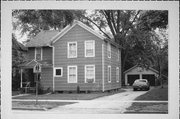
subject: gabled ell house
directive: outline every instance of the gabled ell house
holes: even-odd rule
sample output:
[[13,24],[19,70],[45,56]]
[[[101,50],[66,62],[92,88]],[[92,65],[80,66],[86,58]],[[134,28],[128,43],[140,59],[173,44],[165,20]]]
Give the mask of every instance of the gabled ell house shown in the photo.
[[[22,70],[30,70],[32,71],[31,75],[33,75],[33,68],[37,61],[41,64],[42,70],[40,77],[40,81],[42,86],[44,90],[50,89],[53,91],[72,91],[77,90],[77,86],[82,91],[101,91],[103,92],[107,90],[117,89],[121,88],[121,47],[112,40],[108,39],[86,25],[79,21],[75,21],[70,25],[66,26],[61,32],[52,30],[46,31],[42,31],[33,39],[29,41],[26,45],[28,49],[27,55],[29,60],[25,63],[21,65]],[[23,79],[21,79],[21,87],[23,82]],[[31,78],[31,84],[33,81]]]

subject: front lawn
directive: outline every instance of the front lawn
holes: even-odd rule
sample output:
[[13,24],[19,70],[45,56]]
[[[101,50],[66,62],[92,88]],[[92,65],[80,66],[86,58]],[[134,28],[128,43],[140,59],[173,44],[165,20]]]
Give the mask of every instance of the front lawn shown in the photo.
[[167,114],[168,112],[168,103],[164,102],[166,103],[150,103],[140,102],[137,102],[133,103],[130,107],[125,110],[128,110],[124,113],[160,113]]
[[[126,91],[124,90],[121,89],[121,90],[114,92],[103,92],[105,93],[100,92],[84,93],[79,93],[81,94],[75,93],[61,93],[53,94],[45,95],[47,94],[42,95],[38,95],[38,99],[41,100],[90,100],[101,97],[106,96],[112,95],[116,93],[120,93]],[[36,97],[33,93],[32,95],[28,95],[24,96],[13,97],[13,99],[36,99]]]
[[136,100],[152,100],[163,101],[167,101],[168,99],[168,86],[166,85],[165,84],[164,88],[161,88],[160,86],[149,91],[143,95],[140,96],[135,99]]
[[145,101],[168,101],[168,87],[167,85],[165,86],[163,87],[165,88],[157,87],[153,89],[152,89],[146,93],[136,98],[135,100],[139,101],[143,101],[141,102],[134,102],[131,106],[126,109],[127,111],[124,113],[163,113],[167,114],[168,112],[168,102],[157,102],[153,103],[149,102],[142,102]]

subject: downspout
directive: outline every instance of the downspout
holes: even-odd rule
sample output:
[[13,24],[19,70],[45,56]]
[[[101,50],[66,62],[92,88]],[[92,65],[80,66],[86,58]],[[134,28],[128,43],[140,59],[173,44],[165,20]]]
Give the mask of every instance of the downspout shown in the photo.
[[55,91],[55,87],[54,74],[54,46],[52,46],[53,52],[52,60],[53,64],[53,93]]
[[104,42],[102,45],[102,90],[104,93]]
[[23,76],[23,73],[22,75],[23,69],[21,67],[20,71],[21,75],[21,79],[20,88],[22,88],[22,82],[23,78],[22,80]]
[[51,42],[49,46],[50,47],[52,48],[52,56],[53,54],[52,59],[53,71],[53,83],[52,81],[53,87],[53,93],[55,91],[55,87],[54,74],[54,46],[52,46]]

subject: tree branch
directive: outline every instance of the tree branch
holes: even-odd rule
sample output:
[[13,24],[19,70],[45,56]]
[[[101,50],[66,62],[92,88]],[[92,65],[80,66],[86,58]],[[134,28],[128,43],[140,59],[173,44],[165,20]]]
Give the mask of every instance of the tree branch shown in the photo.
[[109,35],[104,32],[100,27],[100,26],[97,25],[94,21],[87,17],[83,15],[82,17],[83,17],[95,25],[107,38],[111,39]]
[[115,17],[114,19],[114,14],[112,10],[110,12],[112,23],[113,26],[115,31],[116,31],[117,34],[118,30],[115,24],[115,19],[114,21]]
[[132,29],[132,25],[135,21],[135,20],[140,12],[140,9],[136,14],[133,20],[130,24],[128,28],[125,30],[123,31],[127,31],[123,33],[123,36],[125,36],[129,30],[131,27]]
[[118,10],[117,13],[117,23],[116,21],[117,25],[117,29],[119,33],[120,31],[120,10]]
[[106,13],[105,17],[107,21],[111,31],[114,37],[116,36],[114,35],[116,35],[113,27],[111,21],[110,14],[108,10],[104,10],[103,12],[104,12],[105,15]]

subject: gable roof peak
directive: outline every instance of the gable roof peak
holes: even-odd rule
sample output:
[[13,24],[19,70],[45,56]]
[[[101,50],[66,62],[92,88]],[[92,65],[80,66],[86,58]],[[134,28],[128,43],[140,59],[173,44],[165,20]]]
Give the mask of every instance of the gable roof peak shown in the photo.
[[59,33],[54,37],[52,38],[51,42],[52,44],[56,42],[58,40],[63,36],[74,27],[77,25],[78,25],[89,32],[103,40],[105,40],[103,39],[107,38],[102,35],[98,33],[94,30],[85,24],[78,20],[74,20],[73,23],[67,26]]

